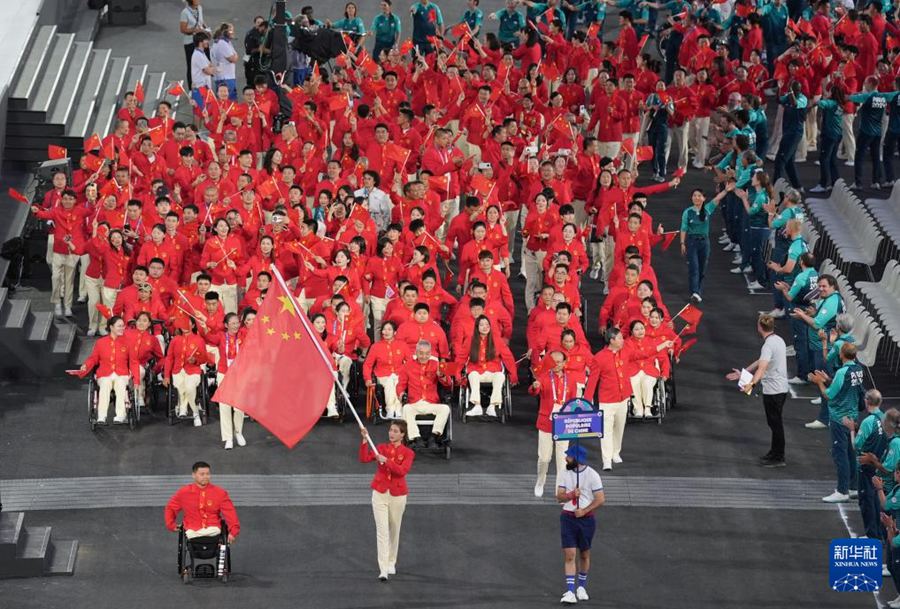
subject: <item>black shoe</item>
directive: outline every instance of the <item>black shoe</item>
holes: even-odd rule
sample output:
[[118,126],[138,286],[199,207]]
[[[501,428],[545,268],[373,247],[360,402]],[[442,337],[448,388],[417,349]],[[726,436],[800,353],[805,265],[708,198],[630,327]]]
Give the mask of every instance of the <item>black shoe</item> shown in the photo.
[[765,462],[771,459],[773,457],[772,456],[771,452],[770,452],[763,455],[758,458],[759,462]]
[[434,434],[430,435],[427,441],[427,448],[433,450],[438,448],[438,444],[436,436]]
[[777,468],[786,467],[786,464],[783,458],[777,458],[773,457],[768,459],[764,461],[760,461],[760,466],[767,468]]
[[424,448],[425,448],[426,444],[424,440],[420,437],[416,437],[418,438],[413,439],[410,444],[410,448],[414,450],[418,450]]

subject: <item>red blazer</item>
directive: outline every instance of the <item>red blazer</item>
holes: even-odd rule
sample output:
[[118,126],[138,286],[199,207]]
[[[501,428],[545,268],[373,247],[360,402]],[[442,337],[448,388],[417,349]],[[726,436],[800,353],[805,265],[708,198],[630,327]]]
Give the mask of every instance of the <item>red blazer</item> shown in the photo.
[[139,363],[135,357],[129,339],[125,336],[115,339],[111,334],[97,340],[91,353],[85,361],[82,367],[82,377],[87,376],[88,372],[96,366],[98,367],[96,374],[98,378],[110,376],[114,374],[125,376],[131,375],[134,380],[139,379]]
[[410,354],[407,344],[402,340],[394,338],[390,341],[383,339],[373,344],[367,354],[363,368],[363,377],[368,380],[374,376],[385,377],[397,373]]
[[[401,445],[395,447],[389,443],[384,443],[377,446],[378,452],[388,458],[384,464],[378,464],[374,478],[370,486],[374,490],[380,493],[388,492],[393,496],[403,496],[409,494],[406,482],[406,475],[410,470],[416,454],[408,447]],[[359,460],[364,464],[375,460],[375,456],[367,442],[363,441],[359,449]]]
[[165,519],[166,527],[172,531],[177,530],[176,518],[179,512],[183,512],[182,524],[186,530],[198,530],[209,527],[218,527],[223,517],[227,524],[230,534],[237,536],[240,530],[240,524],[235,507],[227,492],[222,488],[209,483],[204,489],[192,483],[182,487],[174,494],[165,507]]
[[538,416],[536,422],[537,429],[547,433],[552,433],[553,426],[551,416],[555,404],[562,404],[576,396],[576,380],[570,374],[565,371],[560,375],[550,370],[539,375],[536,380],[540,382],[540,388],[536,389],[529,385],[529,394],[538,395],[540,400]]
[[[628,399],[632,394],[630,367],[635,357],[627,346],[614,353],[607,347],[595,354],[589,365],[590,372],[588,384],[584,393],[585,399],[595,403],[617,403]],[[599,396],[597,400],[593,398],[599,384]]]
[[[206,344],[201,337],[195,334],[184,334],[173,337],[166,355],[164,374],[166,378],[170,378],[174,374],[183,370],[189,375],[200,374],[201,370],[200,366],[207,362]],[[188,362],[191,358],[195,359],[193,363]]]

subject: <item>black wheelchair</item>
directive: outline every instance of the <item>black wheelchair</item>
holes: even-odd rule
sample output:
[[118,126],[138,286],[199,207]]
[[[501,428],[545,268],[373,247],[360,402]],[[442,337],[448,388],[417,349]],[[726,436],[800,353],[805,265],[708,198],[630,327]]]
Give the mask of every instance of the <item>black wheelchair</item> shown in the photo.
[[[346,390],[351,400],[355,400],[359,395],[364,384],[362,368],[362,362],[358,359],[352,361],[349,373],[349,377]],[[339,381],[335,381],[335,405],[338,415],[334,420],[342,424],[349,410],[347,400],[338,385]],[[323,417],[327,418],[326,411],[323,411]]]
[[649,407],[649,413],[641,417],[635,415],[634,411],[633,396],[629,398],[628,403],[627,419],[635,421],[655,421],[660,424],[670,408],[671,402],[671,397],[669,391],[668,382],[659,377],[654,385],[652,401]]
[[192,539],[187,538],[183,525],[179,526],[178,533],[178,572],[182,579],[183,583],[188,584],[194,579],[218,579],[225,584],[228,580],[231,572],[231,558],[227,524],[222,520],[221,525],[221,532],[216,537],[196,537]]
[[[110,411],[114,411],[114,406],[116,399],[116,393],[114,387],[110,393],[110,407],[107,412],[107,420],[100,421],[98,415],[99,393],[99,384],[96,378],[96,368],[91,371],[88,387],[89,419],[89,423],[91,431],[95,431],[98,426],[105,426],[109,424],[108,418]],[[127,391],[125,398],[126,416],[126,423],[131,430],[135,429],[139,423],[140,419],[140,410],[136,406],[135,393],[132,379],[129,381]]]
[[[201,378],[195,398],[201,420],[204,425],[209,422],[211,398],[217,387],[217,372],[215,366],[209,364],[201,369]],[[181,421],[193,420],[193,415],[190,408],[185,416],[179,416],[177,412],[178,406],[178,394],[170,378],[167,394],[167,419],[169,424],[173,425]]]
[[[366,398],[366,418],[375,425],[388,422],[394,419],[387,417],[385,392],[383,387],[376,382],[374,386],[367,387]],[[453,417],[451,408],[451,414],[448,418],[440,441],[433,445],[429,444],[425,446],[413,448],[417,452],[429,452],[443,455],[448,461],[451,457],[453,432]],[[424,414],[416,416],[416,423],[421,428],[433,429],[436,415]],[[450,404],[453,393],[453,387],[446,388],[439,386],[439,396],[444,404]],[[405,393],[398,397],[405,406],[408,397]]]
[[[511,385],[509,379],[509,374],[504,365],[502,369],[505,378],[502,390],[502,401],[497,412],[497,418],[501,424],[505,424],[513,414],[511,392]],[[460,375],[460,387],[457,395],[458,400],[459,417],[462,423],[466,423],[470,417],[467,414],[471,398],[471,390],[469,386],[465,369]],[[480,405],[489,402],[493,386],[489,383],[481,383],[480,390]],[[482,420],[491,420],[491,417],[477,417]]]

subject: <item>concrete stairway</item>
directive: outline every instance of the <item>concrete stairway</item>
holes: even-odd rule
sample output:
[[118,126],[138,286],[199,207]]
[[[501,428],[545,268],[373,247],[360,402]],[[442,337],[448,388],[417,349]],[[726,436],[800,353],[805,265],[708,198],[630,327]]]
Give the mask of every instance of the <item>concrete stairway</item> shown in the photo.
[[78,548],[78,540],[57,540],[52,538],[52,527],[46,526],[25,527],[25,512],[1,512],[0,517],[0,579],[57,575],[73,575]]
[[95,48],[90,36],[96,31],[85,31],[92,23],[87,19],[80,29],[71,33],[60,32],[55,24],[37,28],[11,89],[8,105],[5,157],[9,163],[32,163],[46,160],[48,144],[66,147],[75,162],[82,155],[84,139],[95,133],[104,136],[111,132],[117,111],[125,92],[134,88],[139,81],[145,89],[144,112],[151,117],[159,101],[165,98],[165,73],[148,71],[147,66],[133,63],[129,57],[113,57],[109,50]]

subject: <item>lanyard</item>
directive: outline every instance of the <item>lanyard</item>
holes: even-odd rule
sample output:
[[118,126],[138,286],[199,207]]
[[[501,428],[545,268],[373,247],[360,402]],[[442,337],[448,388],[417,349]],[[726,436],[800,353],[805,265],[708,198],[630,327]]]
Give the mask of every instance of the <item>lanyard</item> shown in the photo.
[[227,331],[225,334],[226,350],[226,359],[229,367],[235,359],[239,349],[239,342],[235,336],[234,351],[234,357],[230,356],[231,350],[230,342],[231,340],[230,335]]
[[553,399],[553,404],[561,404],[565,401],[567,393],[567,385],[568,381],[567,374],[563,371],[562,378],[563,382],[562,391],[562,400],[557,400],[557,391],[555,378],[557,374],[551,371],[550,376],[550,382]]

